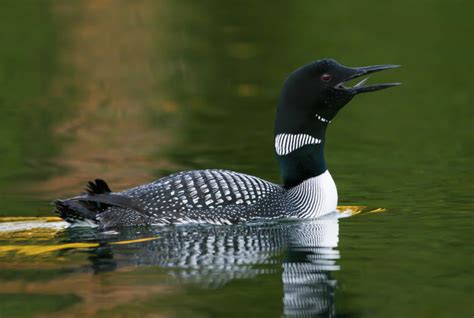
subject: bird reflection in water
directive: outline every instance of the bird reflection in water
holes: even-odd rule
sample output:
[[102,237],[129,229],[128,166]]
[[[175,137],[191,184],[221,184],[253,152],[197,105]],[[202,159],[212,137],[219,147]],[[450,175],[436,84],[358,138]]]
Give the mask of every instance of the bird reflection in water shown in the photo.
[[[340,257],[337,249],[339,228],[338,219],[335,217],[309,221],[267,223],[227,226],[213,226],[191,225],[140,230],[140,237],[157,237],[155,239],[135,244],[110,244],[112,240],[101,244],[90,258],[96,272],[110,271],[123,266],[158,266],[179,282],[196,284],[204,288],[218,288],[233,280],[257,277],[255,276],[282,273],[283,303],[284,316],[325,317],[335,317],[335,294],[336,282],[331,276],[331,272],[339,270],[336,260]],[[137,238],[137,229],[123,228],[113,241]]]

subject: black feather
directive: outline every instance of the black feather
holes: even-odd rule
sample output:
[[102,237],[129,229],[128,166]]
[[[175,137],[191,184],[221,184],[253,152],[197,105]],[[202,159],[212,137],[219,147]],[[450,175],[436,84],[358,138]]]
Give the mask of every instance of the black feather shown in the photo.
[[96,209],[104,210],[110,206],[115,206],[134,210],[138,212],[145,213],[139,206],[136,201],[132,198],[128,196],[120,194],[110,193],[104,193],[100,194],[81,196],[69,199],[71,201],[78,201],[87,204],[96,205]]
[[105,181],[101,179],[97,179],[94,181],[89,181],[86,187],[86,192],[79,196],[63,200],[57,200],[53,202],[56,207],[55,212],[66,221],[72,223],[77,221],[88,220],[98,222],[97,216],[105,211],[110,207],[114,206],[134,211],[137,213],[137,217],[144,217],[146,214],[134,199],[128,196],[120,194],[112,193],[109,187]]
[[95,182],[91,181],[88,182],[88,186],[87,184],[85,191],[86,189],[87,193],[93,195],[93,194],[97,194],[110,193],[111,191],[108,185],[104,180],[100,179],[95,179]]
[[68,222],[72,223],[76,221],[81,221],[86,219],[91,220],[97,222],[96,215],[97,214],[95,211],[91,210],[85,205],[80,202],[73,201],[69,200],[57,200],[53,202],[56,208],[55,212],[63,219]]

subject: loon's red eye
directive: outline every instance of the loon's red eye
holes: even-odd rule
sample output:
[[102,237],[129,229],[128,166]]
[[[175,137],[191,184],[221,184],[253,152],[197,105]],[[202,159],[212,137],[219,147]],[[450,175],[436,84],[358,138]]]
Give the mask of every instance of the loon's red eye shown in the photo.
[[325,82],[327,82],[331,80],[332,79],[332,75],[330,74],[326,73],[322,75],[321,75],[320,79]]

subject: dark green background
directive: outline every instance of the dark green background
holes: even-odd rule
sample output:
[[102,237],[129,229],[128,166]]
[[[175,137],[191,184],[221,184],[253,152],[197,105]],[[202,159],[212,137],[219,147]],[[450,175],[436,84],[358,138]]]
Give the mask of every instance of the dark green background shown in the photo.
[[[274,158],[272,134],[274,110],[282,82],[287,74],[298,66],[319,58],[330,57],[350,66],[390,63],[403,65],[400,69],[373,76],[372,82],[403,81],[402,87],[358,97],[338,115],[328,131],[327,162],[338,187],[341,205],[362,205],[387,208],[387,213],[367,215],[341,220],[340,232],[341,271],[334,273],[340,285],[336,295],[337,313],[365,317],[472,317],[472,231],[473,69],[473,1],[403,1],[383,4],[379,1],[257,1],[231,3],[220,1],[159,1],[147,3],[152,16],[145,24],[138,15],[136,21],[152,44],[148,49],[148,73],[141,78],[136,72],[123,80],[134,87],[137,103],[144,103],[142,127],[172,141],[156,150],[151,160],[172,164],[152,166],[142,173],[150,180],[181,169],[223,168],[254,174],[273,181],[280,181]],[[50,201],[59,196],[75,194],[69,190],[52,193],[45,192],[41,184],[72,170],[57,160],[65,147],[74,148],[75,136],[56,134],[54,129],[77,115],[87,92],[81,88],[90,78],[62,60],[70,52],[74,34],[72,26],[93,11],[81,9],[80,1],[70,5],[72,10],[57,10],[59,1],[7,1],[0,1],[0,184],[1,216],[51,215]],[[228,303],[191,290],[182,300],[187,310],[223,305],[215,314],[237,313],[244,307],[278,308],[261,312],[261,316],[279,316],[282,301],[277,297],[260,297],[264,287],[269,289],[281,279],[277,275],[259,279],[261,284],[251,281],[235,282],[216,292],[234,300]],[[49,295],[38,295],[38,301],[23,300],[16,293],[0,306],[0,316],[10,317],[19,308],[13,304],[24,303],[18,317],[60,309]],[[137,308],[131,306],[131,312],[160,312],[158,302]],[[244,287],[262,303],[252,304],[236,291]],[[91,175],[71,180],[71,184],[81,184],[100,175],[91,170]],[[113,113],[115,99],[111,96],[102,102],[105,110]],[[76,303],[74,296],[57,297],[57,303]],[[173,112],[162,111],[167,101],[177,105]],[[110,3],[107,11],[120,10],[120,3]],[[15,280],[31,279],[19,271]],[[89,151],[108,152],[107,146]],[[100,163],[106,169],[109,163],[106,159]],[[126,167],[133,168],[135,162],[128,162]],[[100,126],[101,120],[89,124]],[[106,133],[96,138],[108,138]]]

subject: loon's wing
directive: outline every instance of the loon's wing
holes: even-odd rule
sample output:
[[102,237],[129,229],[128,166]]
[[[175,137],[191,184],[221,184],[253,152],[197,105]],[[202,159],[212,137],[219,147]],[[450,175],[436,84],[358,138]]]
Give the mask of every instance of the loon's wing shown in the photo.
[[205,223],[228,224],[258,218],[273,218],[281,215],[283,210],[281,197],[285,190],[280,186],[253,176],[226,170],[193,170],[168,176],[149,184],[130,189],[119,193],[133,198],[145,213],[158,223],[164,224],[175,223]]
[[159,179],[154,182],[119,192],[111,192],[106,183],[102,181],[89,184],[88,193],[83,195],[65,200],[59,200],[55,202],[58,212],[62,218],[69,222],[77,224],[78,220],[90,220],[98,224],[102,227],[110,227],[145,224],[205,223],[222,224],[229,224],[256,219],[270,219],[283,216],[288,210],[282,197],[285,190],[280,186],[253,176],[226,170],[194,170],[175,174]]
[[103,207],[115,206],[125,208],[136,210],[137,212],[146,213],[137,203],[134,199],[125,195],[113,193],[106,193],[102,194],[87,195],[75,197],[68,199],[71,201],[77,201],[93,203],[92,202],[99,204],[98,207],[100,207],[100,204],[105,204]]

